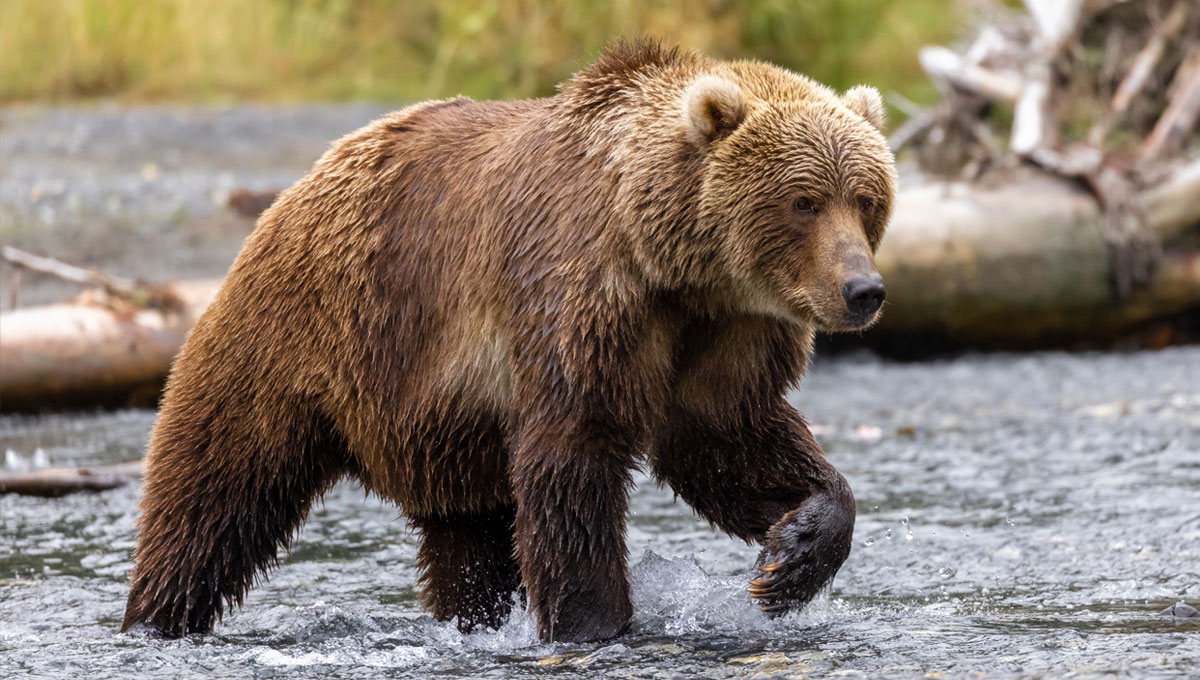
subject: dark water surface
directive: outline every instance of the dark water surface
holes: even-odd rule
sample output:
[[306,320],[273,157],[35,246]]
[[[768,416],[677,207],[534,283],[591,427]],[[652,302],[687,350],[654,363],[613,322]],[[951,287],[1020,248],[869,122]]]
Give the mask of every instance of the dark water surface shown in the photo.
[[[314,511],[284,565],[211,635],[172,642],[119,633],[139,487],[54,500],[0,496],[0,678],[183,677],[712,677],[1101,677],[1200,677],[1200,622],[1167,619],[1157,613],[1180,599],[1200,606],[1200,347],[1149,353],[975,357],[925,364],[892,364],[869,358],[820,359],[796,396],[832,461],[848,476],[860,505],[853,552],[829,594],[801,613],[768,621],[744,593],[756,550],[711,530],[665,490],[643,479],[633,498],[629,534],[636,630],[625,638],[598,645],[540,644],[529,616],[516,612],[502,630],[465,636],[421,612],[416,600],[415,541],[397,511],[346,483],[336,487]],[[155,414],[129,411],[97,415],[0,418],[0,444],[7,468],[96,464],[139,458]]]

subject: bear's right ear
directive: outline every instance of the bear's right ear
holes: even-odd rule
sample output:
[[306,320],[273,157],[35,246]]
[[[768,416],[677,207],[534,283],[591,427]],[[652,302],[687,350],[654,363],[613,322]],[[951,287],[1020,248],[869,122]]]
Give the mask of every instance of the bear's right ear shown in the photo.
[[729,80],[713,75],[704,75],[693,82],[687,91],[684,100],[684,118],[689,137],[696,143],[701,146],[728,135],[740,125],[746,116],[746,103],[740,87]]
[[860,85],[852,88],[843,95],[842,99],[846,106],[863,118],[880,132],[884,132],[886,113],[879,91],[873,87]]

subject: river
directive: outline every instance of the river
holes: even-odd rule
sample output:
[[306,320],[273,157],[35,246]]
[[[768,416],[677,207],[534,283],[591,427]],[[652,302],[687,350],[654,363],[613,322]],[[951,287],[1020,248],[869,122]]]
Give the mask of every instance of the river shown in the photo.
[[[806,413],[826,451],[853,486],[859,505],[853,552],[829,592],[801,612],[770,621],[744,592],[756,549],[711,530],[667,491],[642,478],[632,498],[628,538],[635,610],[633,632],[615,641],[586,645],[539,643],[530,615],[517,610],[501,630],[465,635],[423,613],[417,602],[414,537],[397,510],[342,482],[315,508],[286,561],[210,634],[171,642],[119,631],[135,534],[139,485],[52,500],[0,495],[0,677],[373,677],[554,678],[931,677],[1195,677],[1200,664],[1200,620],[1171,618],[1158,613],[1181,599],[1200,606],[1200,346],[1139,353],[994,355],[900,365],[865,355],[818,359],[793,400]],[[0,443],[7,469],[132,461],[142,454],[155,414],[149,410],[0,419]]]

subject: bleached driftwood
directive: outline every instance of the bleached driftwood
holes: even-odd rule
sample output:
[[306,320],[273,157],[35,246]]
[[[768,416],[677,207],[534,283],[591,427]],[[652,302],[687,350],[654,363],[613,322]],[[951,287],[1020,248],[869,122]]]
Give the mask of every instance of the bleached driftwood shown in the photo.
[[1022,80],[1018,74],[994,71],[974,64],[948,48],[937,46],[921,48],[918,54],[919,61],[923,69],[936,82],[948,84],[960,90],[994,100],[1012,102],[1016,101],[1022,90]]
[[[1057,344],[1071,340],[1105,341],[1150,319],[1163,318],[1200,308],[1200,254],[1193,250],[1168,252],[1147,284],[1124,298],[1117,293],[1105,233],[1105,215],[1091,193],[1067,181],[1040,174],[993,187],[956,183],[926,185],[901,191],[890,228],[876,260],[887,284],[888,298],[880,325],[868,332],[872,341],[921,343],[927,338],[963,346],[1004,347]],[[1200,227],[1200,165],[1197,161],[1141,195],[1141,205],[1150,227],[1167,242]]]
[[141,461],[89,468],[50,468],[28,472],[16,473],[0,473],[0,494],[10,494],[54,498],[74,493],[102,491],[120,487],[137,479],[142,475],[143,465]]
[[1021,157],[1047,146],[1046,138],[1050,125],[1049,107],[1051,91],[1052,65],[1068,38],[1076,32],[1082,6],[1082,0],[1025,0],[1025,4],[1033,17],[1038,30],[1038,37],[1032,57],[1026,67],[1022,89],[1016,99],[1010,142],[1010,150]]
[[1171,40],[1182,28],[1188,11],[1186,5],[1180,3],[1172,8],[1170,13],[1148,43],[1139,51],[1125,77],[1120,83],[1111,103],[1111,109],[1114,117],[1119,117],[1125,113],[1133,99],[1140,94],[1163,55],[1167,41]]
[[1173,151],[1182,144],[1185,137],[1195,129],[1200,118],[1200,48],[1196,48],[1189,59],[1181,65],[1170,88],[1172,94],[1169,104],[1138,153],[1143,162],[1153,161],[1165,153]]
[[17,309],[0,313],[0,411],[37,410],[78,406],[153,404],[169,366],[193,323],[215,294],[219,280],[172,283],[165,287],[179,304],[174,309],[137,309],[127,304],[71,303]]
[[[178,308],[181,302],[173,296],[170,287],[117,276],[99,270],[82,268],[51,258],[40,256],[6,245],[0,252],[0,256],[13,265],[17,272],[24,269],[38,272],[83,285],[99,288],[111,296],[125,300],[139,307],[148,307],[167,310]],[[14,283],[12,308],[16,308],[16,297],[20,283]]]
[[1190,230],[1194,233],[1200,229],[1200,159],[1176,170],[1164,178],[1145,194],[1142,206],[1148,222],[1158,233],[1164,242],[1170,242],[1183,236]]
[[1037,28],[1040,41],[1050,49],[1057,51],[1061,46],[1075,31],[1083,5],[1083,0],[1024,0],[1024,4],[1032,17]]

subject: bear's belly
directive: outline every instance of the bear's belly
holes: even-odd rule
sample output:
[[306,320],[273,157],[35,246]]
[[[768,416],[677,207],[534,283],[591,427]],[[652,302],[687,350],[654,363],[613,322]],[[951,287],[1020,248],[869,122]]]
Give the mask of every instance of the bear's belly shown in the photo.
[[[368,377],[364,389],[340,392],[335,412],[341,413],[359,478],[367,489],[399,504],[409,516],[472,512],[511,502],[506,444],[507,412],[511,397],[508,338],[499,308],[485,300],[456,292],[457,306],[439,328],[428,330],[422,339],[416,329],[400,325],[401,336],[392,339],[392,349],[373,355],[376,363],[363,362],[352,373]],[[378,364],[378,356],[405,356],[408,360]]]
[[367,489],[400,505],[408,516],[472,513],[510,503],[512,495],[507,473],[508,459],[503,420],[483,409],[469,409],[460,399],[457,403],[406,409],[396,416],[390,431],[359,447],[354,447],[359,469],[358,477]]

